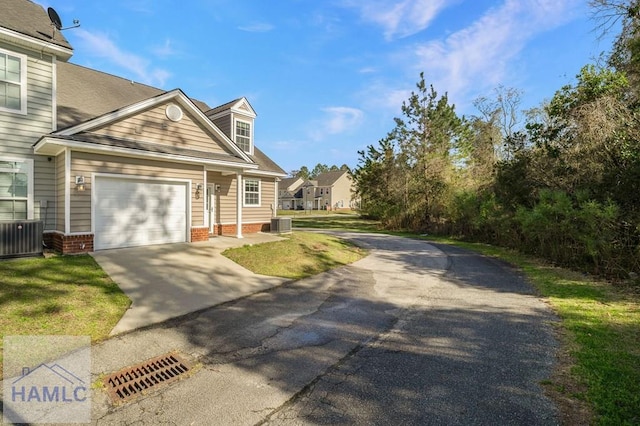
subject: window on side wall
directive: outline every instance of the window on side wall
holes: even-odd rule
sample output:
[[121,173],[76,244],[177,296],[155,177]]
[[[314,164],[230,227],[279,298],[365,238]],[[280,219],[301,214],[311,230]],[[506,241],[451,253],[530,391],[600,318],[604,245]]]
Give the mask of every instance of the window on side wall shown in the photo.
[[247,153],[251,154],[251,124],[243,121],[237,120],[236,122],[235,139],[237,146],[242,150]]
[[260,206],[260,179],[244,179],[244,206]]
[[26,56],[12,53],[0,50],[0,111],[14,112],[26,114]]
[[0,220],[18,220],[31,219],[32,215],[29,214],[30,206],[30,199],[32,175],[32,166],[30,161],[13,161],[0,158]]

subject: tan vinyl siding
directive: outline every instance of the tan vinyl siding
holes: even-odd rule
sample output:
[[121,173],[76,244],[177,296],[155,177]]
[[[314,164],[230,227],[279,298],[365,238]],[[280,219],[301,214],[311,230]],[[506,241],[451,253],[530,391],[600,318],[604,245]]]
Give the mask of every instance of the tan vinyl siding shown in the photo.
[[242,219],[243,223],[256,223],[269,222],[273,215],[272,213],[271,206],[275,201],[275,182],[273,178],[261,178],[249,176],[245,176],[246,179],[257,179],[261,181],[260,192],[260,207],[243,207],[242,214]]
[[166,103],[134,116],[112,123],[94,131],[93,133],[120,138],[150,142],[177,147],[217,153],[231,153],[220,141],[212,140],[212,135],[206,131],[202,126],[185,112],[183,118],[178,122],[170,121],[165,115]]
[[231,130],[232,121],[232,117],[230,114],[214,119],[213,121],[216,126],[230,139],[233,140]]
[[347,173],[338,179],[334,184],[331,190],[331,207],[346,208],[350,207],[352,195],[351,190],[351,180]]
[[0,42],[0,48],[20,54],[27,55],[27,114],[23,115],[18,113],[0,112],[0,129],[11,129],[11,131],[3,131],[0,137],[0,155],[5,155],[29,158],[35,158],[32,146],[43,134],[50,133],[52,129],[52,103],[53,81],[53,65],[51,56],[32,52]]
[[[35,182],[34,191],[34,207],[35,211],[34,218],[44,221],[44,230],[53,230],[57,228],[56,215],[56,158],[43,156],[36,156],[34,163],[34,178]],[[47,207],[41,207],[41,200],[46,200]]]
[[75,190],[71,190],[71,232],[91,232],[91,194],[92,188],[91,173],[105,173],[123,175],[128,175],[132,177],[144,177],[191,180],[192,184],[191,205],[191,226],[204,226],[204,192],[196,199],[196,184],[204,182],[204,172],[201,166],[170,163],[158,161],[144,160],[76,152],[72,152],[71,179],[75,180],[76,175],[84,175],[86,186],[85,191],[79,192]]
[[65,204],[64,206],[66,184],[65,177],[65,152],[56,157],[56,161],[55,168],[56,166],[55,183],[56,201],[55,205],[56,219],[56,231],[65,232],[65,216],[64,212]]
[[237,190],[236,179],[236,174],[223,176],[220,172],[209,172],[207,178],[207,184],[220,185],[220,191],[216,195],[216,207],[215,224],[236,224],[236,212],[237,208],[236,197]]

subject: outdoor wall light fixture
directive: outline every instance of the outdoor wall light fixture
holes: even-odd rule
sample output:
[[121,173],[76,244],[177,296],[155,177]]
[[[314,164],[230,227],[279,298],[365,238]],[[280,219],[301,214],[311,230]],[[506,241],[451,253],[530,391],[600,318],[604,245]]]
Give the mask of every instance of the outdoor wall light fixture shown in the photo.
[[216,192],[220,192],[221,190],[221,185],[217,184],[215,186],[215,190]]
[[76,176],[75,179],[76,190],[79,191],[84,191],[85,189],[85,181],[84,176]]
[[196,198],[199,198],[202,190],[203,189],[203,185],[202,183],[198,183],[197,185],[196,183],[196,193],[195,191]]

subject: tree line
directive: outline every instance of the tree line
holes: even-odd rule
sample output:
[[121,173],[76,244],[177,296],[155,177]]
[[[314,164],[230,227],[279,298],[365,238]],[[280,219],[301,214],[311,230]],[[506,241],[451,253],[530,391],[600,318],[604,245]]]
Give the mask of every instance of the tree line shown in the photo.
[[312,180],[318,177],[322,173],[330,171],[336,171],[340,170],[351,171],[348,165],[344,164],[339,167],[337,165],[333,165],[329,166],[323,163],[319,163],[310,170],[307,166],[302,166],[298,169],[293,170],[289,172],[289,177],[299,177],[305,180],[311,179]]
[[607,32],[619,21],[622,29],[602,63],[585,65],[572,83],[558,89],[552,99],[531,110],[520,111],[521,91],[498,86],[490,96],[479,98],[474,103],[479,114],[469,117],[459,116],[445,94],[441,96],[421,75],[416,89],[402,106],[402,116],[395,119],[395,127],[380,141],[359,152],[359,162],[352,174],[363,214],[380,220],[387,228],[444,234],[509,247],[546,258],[558,264],[609,276],[628,277],[640,272],[640,0],[592,0],[590,4],[600,20],[599,30]]

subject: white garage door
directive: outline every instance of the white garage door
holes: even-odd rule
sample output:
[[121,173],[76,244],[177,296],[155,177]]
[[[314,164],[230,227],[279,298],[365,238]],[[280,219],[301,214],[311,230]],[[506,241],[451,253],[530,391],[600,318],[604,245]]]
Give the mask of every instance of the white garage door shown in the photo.
[[95,226],[94,246],[95,250],[187,241],[187,184],[183,182],[176,182],[107,177],[99,176],[94,181],[95,196],[93,205]]

